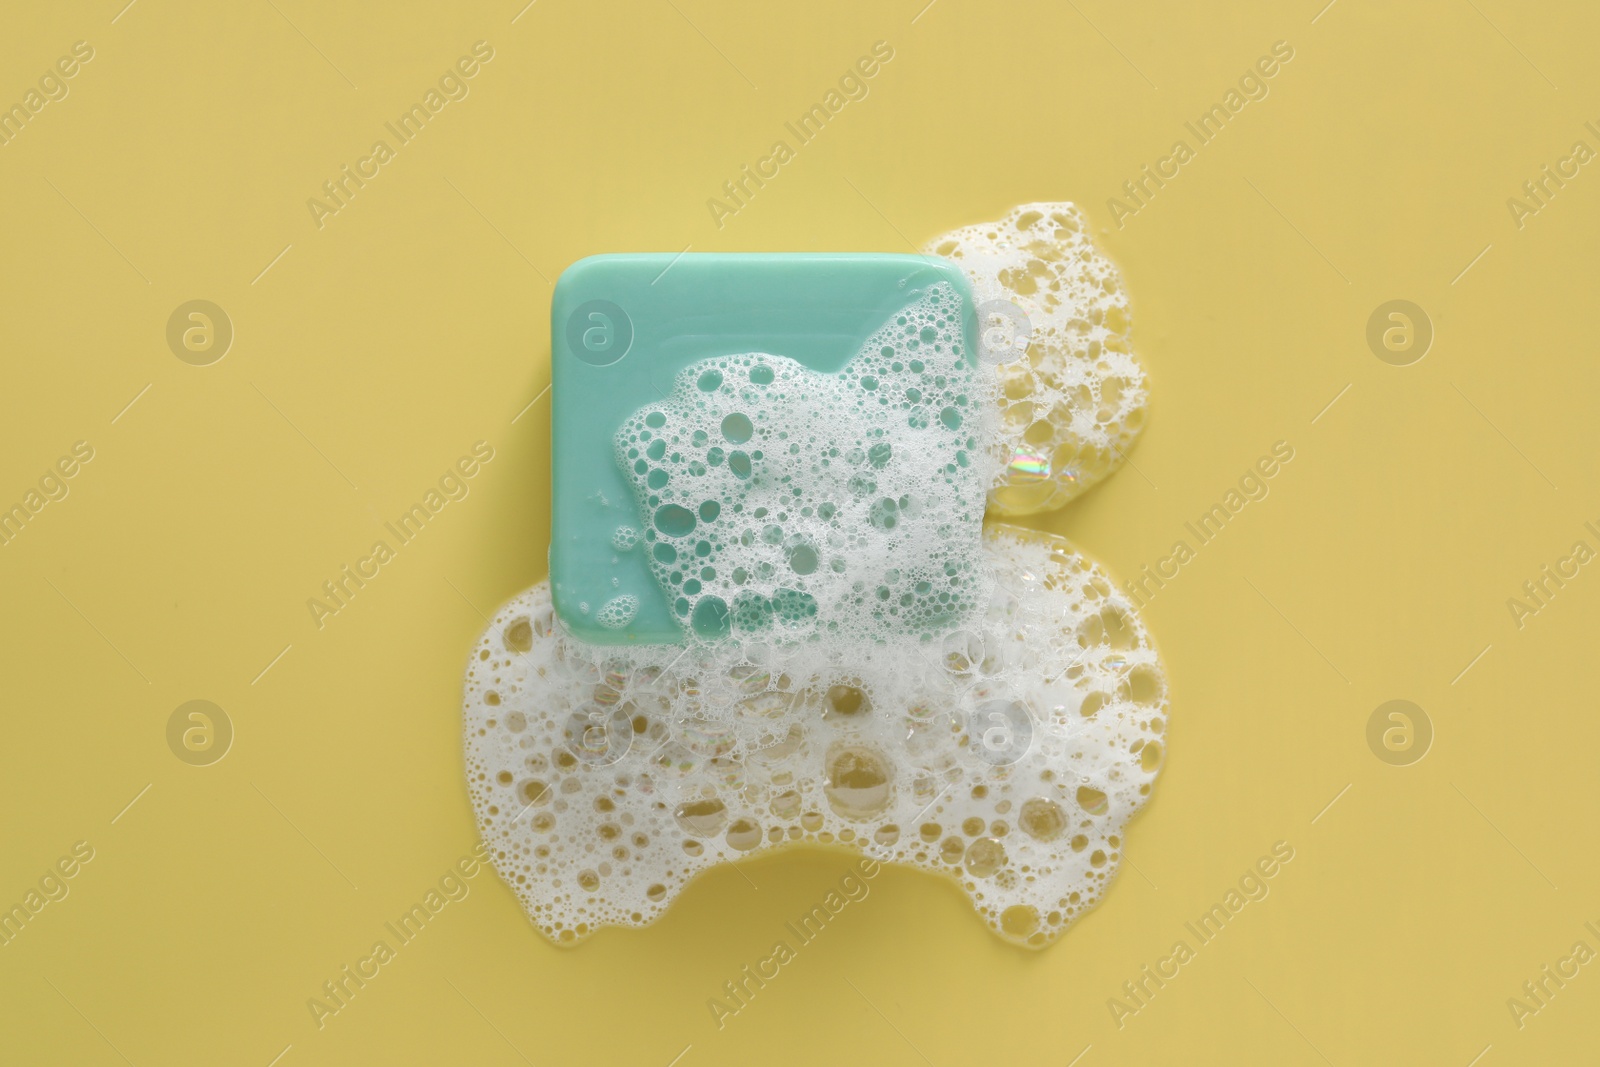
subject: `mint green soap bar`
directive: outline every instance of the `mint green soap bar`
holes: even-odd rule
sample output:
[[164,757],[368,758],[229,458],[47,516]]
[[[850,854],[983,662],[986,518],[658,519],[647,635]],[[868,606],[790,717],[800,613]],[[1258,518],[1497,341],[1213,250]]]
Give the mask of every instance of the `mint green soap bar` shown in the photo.
[[[970,285],[955,265],[921,256],[884,254],[647,254],[596,255],[571,265],[558,280],[552,302],[552,532],[549,563],[553,603],[562,623],[576,637],[595,644],[682,643],[687,622],[675,615],[641,548],[618,542],[618,531],[648,529],[633,487],[619,460],[615,436],[634,413],[671,395],[679,372],[707,358],[757,353],[786,357],[815,372],[834,374],[846,365],[872,335],[931,287],[944,282],[960,297],[966,360],[975,363],[977,324]],[[624,624],[604,619],[603,608],[620,600],[636,608]]]

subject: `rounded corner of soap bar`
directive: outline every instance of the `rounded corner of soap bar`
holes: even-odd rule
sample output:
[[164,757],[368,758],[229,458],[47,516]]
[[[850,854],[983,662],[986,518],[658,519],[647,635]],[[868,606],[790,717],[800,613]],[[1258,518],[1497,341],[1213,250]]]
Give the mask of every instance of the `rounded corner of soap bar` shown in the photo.
[[621,258],[615,253],[600,253],[586,256],[574,261],[565,268],[558,277],[555,284],[555,291],[558,296],[563,290],[583,281],[587,275],[597,270],[603,270],[607,262]]
[[970,280],[965,272],[958,265],[951,261],[922,255],[898,254],[898,258],[907,262],[908,266],[920,270],[930,271],[939,275],[941,279],[950,283],[964,297],[970,300],[973,296]]
[[672,643],[681,640],[679,633],[661,634],[640,633],[637,624],[619,628],[609,628],[601,624],[595,616],[592,606],[587,604],[581,593],[571,589],[566,581],[556,580],[557,576],[568,572],[570,568],[560,562],[557,554],[553,552],[551,558],[551,603],[562,629],[575,639],[591,645],[623,645]]

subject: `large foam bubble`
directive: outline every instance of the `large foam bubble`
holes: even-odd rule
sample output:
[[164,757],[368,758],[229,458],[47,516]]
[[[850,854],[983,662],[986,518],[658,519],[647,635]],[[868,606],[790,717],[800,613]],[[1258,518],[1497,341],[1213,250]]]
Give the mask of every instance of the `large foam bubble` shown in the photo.
[[1025,312],[1029,343],[1024,357],[1001,365],[999,412],[1005,463],[990,493],[990,507],[1002,514],[1018,515],[1056,509],[1101,480],[1122,463],[1144,421],[1146,396],[1145,375],[1131,349],[1128,299],[1115,266],[1095,248],[1085,216],[1071,203],[1032,203],[1016,208],[1000,221],[961,228],[929,243],[928,252],[950,258],[967,273],[981,307],[998,308],[982,326],[1008,335],[1018,327],[1003,312],[1012,303]]
[[898,635],[855,649],[819,641],[623,648],[584,644],[562,633],[543,582],[499,611],[474,653],[466,682],[467,776],[482,831],[498,866],[542,932],[556,941],[575,941],[606,925],[641,925],[656,919],[696,872],[798,841],[848,844],[875,858],[936,872],[959,882],[990,926],[1007,939],[1034,946],[1047,944],[1104,892],[1122,856],[1124,823],[1144,802],[1162,760],[1167,697],[1155,653],[1131,606],[1106,574],[1057,537],[1004,527],[989,531],[983,548],[995,580],[987,601],[968,623],[933,641]]
[[[960,230],[932,246],[967,269],[982,307],[1032,328],[1027,357],[994,371],[962,350],[959,296],[946,284],[917,295],[836,374],[817,372],[779,354],[720,355],[685,369],[669,395],[629,417],[615,436],[616,459],[633,482],[641,520],[611,535],[616,553],[644,552],[684,631],[683,645],[593,646],[565,633],[543,582],[501,609],[473,651],[465,681],[467,777],[481,831],[497,866],[543,934],[570,943],[604,926],[650,923],[702,869],[795,843],[837,844],[956,880],[1000,935],[1033,948],[1049,943],[1103,894],[1122,858],[1124,825],[1147,799],[1164,754],[1167,686],[1143,624],[1113,581],[1061,538],[999,525],[980,532],[985,494],[996,511],[1054,508],[1115,467],[1142,418],[1143,374],[1126,350],[1126,297],[1072,205],[1027,205],[999,223]],[[625,627],[640,605],[621,594],[599,608],[600,623]]]

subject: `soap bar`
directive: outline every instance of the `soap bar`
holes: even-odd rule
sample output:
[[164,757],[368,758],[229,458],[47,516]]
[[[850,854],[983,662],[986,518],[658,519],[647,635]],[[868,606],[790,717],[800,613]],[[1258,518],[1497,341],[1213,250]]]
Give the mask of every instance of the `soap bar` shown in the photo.
[[[758,353],[781,357],[819,374],[837,374],[859,355],[865,342],[930,293],[951,293],[959,304],[962,359],[976,363],[977,320],[969,283],[959,268],[947,262],[917,255],[868,254],[621,254],[590,257],[573,264],[559,278],[552,301],[552,524],[550,570],[553,606],[564,627],[576,638],[596,644],[676,643],[687,639],[687,598],[663,590],[666,569],[640,539],[656,518],[642,512],[639,487],[617,440],[642,409],[669,401],[683,371],[706,360]],[[702,596],[695,615],[696,630],[703,634],[730,627],[728,599]],[[959,420],[961,413],[946,409],[944,419]],[[687,584],[699,589],[692,571]]]

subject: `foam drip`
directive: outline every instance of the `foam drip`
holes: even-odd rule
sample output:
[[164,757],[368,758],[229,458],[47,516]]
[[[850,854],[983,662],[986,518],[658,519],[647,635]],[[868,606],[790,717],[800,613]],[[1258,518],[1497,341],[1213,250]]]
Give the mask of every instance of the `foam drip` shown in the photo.
[[[1024,358],[1000,366],[1000,429],[1005,462],[989,493],[989,504],[998,514],[1019,515],[1057,509],[1116,470],[1142,427],[1147,397],[1144,371],[1131,351],[1129,302],[1116,267],[1095,248],[1085,216],[1071,203],[1033,203],[1014,208],[1002,221],[960,228],[927,244],[927,252],[951,259],[967,273],[980,308],[990,301],[1012,302],[1026,313],[1032,337]],[[1013,326],[1000,316],[992,316],[979,327],[1009,336]]]
[[1001,526],[986,533],[983,550],[995,580],[980,614],[935,641],[902,635],[848,651],[830,642],[616,648],[583,644],[562,633],[543,583],[500,610],[474,652],[465,685],[468,786],[495,863],[543,933],[559,943],[579,939],[606,925],[644,925],[656,919],[694,875],[709,867],[794,843],[845,843],[877,859],[938,873],[959,882],[989,926],[1011,941],[1042,947],[1099,898],[1120,863],[1125,822],[1144,803],[1161,762],[1167,707],[1164,681],[1144,627],[1106,574],[1059,538]]

